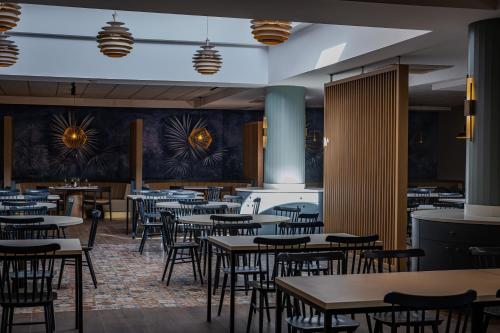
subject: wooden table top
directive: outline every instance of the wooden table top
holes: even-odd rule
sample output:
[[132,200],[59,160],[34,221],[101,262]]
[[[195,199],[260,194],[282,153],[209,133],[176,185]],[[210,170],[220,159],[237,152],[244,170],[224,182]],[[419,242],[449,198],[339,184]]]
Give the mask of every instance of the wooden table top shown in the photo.
[[[183,223],[193,224],[200,225],[212,225],[213,223],[210,217],[215,214],[202,214],[200,215],[191,215],[179,217],[179,221]],[[252,215],[252,223],[259,223],[263,225],[268,224],[278,224],[282,222],[286,222],[289,221],[289,217],[272,215],[260,214],[262,215]],[[248,214],[216,214],[214,215],[235,216],[246,215]],[[239,203],[239,205],[234,207],[240,207]],[[229,209],[232,207],[228,205]]]
[[3,218],[11,219],[36,218],[42,218],[45,220],[39,224],[55,224],[60,227],[64,227],[76,225],[81,224],[83,223],[83,219],[79,217],[67,216],[40,215],[36,215],[32,216],[4,216]]
[[[210,236],[208,238],[211,243],[229,251],[250,251],[258,249],[258,245],[253,242],[254,239],[260,236]],[[325,241],[328,235],[344,236],[351,236],[353,235],[342,233],[332,233],[330,234],[321,234],[299,235],[301,234],[293,235],[264,235],[259,237],[278,238],[294,238],[306,236],[309,236],[311,240],[307,245],[307,249],[325,249],[330,248],[330,243]],[[379,241],[377,245],[382,246],[382,242]]]
[[499,301],[495,294],[500,287],[500,268],[490,270],[460,270],[390,273],[374,274],[363,274],[299,277],[278,277],[275,281],[280,288],[298,296],[325,310],[344,310],[366,308],[388,307],[382,300],[386,294],[394,291],[418,295],[431,295],[435,296],[457,294],[463,293],[470,289],[475,290],[478,294],[478,301],[490,302]]
[[[203,205],[199,205],[199,207],[206,208],[216,207],[219,206],[224,205],[228,207],[229,208],[237,208],[242,207],[240,203],[231,202],[215,201],[211,201],[207,203],[209,204]],[[156,204],[157,207],[161,208],[174,209],[178,209],[182,207],[178,201],[169,201],[167,202],[160,202]]]
[[[5,206],[0,204],[0,210],[22,209],[25,208],[29,209],[35,207],[39,208],[42,207],[47,207],[47,209],[54,209],[58,206],[54,203],[46,202],[38,202],[34,205],[30,206]],[[9,200],[4,200],[7,201]]]
[[65,255],[69,256],[76,255],[81,255],[82,251],[81,243],[79,239],[43,239],[39,240],[0,240],[0,245],[7,246],[32,246],[45,245],[57,243],[61,246],[60,250],[56,251],[56,255]]

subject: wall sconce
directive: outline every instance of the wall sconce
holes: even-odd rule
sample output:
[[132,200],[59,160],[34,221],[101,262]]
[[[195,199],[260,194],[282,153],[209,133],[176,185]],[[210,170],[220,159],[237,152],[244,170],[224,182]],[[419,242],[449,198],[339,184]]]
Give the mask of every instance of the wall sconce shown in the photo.
[[268,124],[267,118],[265,115],[263,118],[263,134],[262,132],[263,138],[263,148],[265,149],[267,146],[268,138],[267,134]]
[[476,98],[474,84],[474,78],[467,76],[466,87],[466,99],[464,105],[464,116],[466,117],[465,132],[465,136],[460,138],[468,139],[473,142],[474,132],[474,121],[476,110],[475,111],[476,105]]

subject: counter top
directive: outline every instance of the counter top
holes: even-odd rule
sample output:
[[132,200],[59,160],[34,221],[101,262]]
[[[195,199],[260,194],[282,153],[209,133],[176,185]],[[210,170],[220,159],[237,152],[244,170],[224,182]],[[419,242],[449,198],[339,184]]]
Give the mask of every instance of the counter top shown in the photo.
[[495,225],[500,225],[500,218],[494,217],[464,216],[464,209],[436,209],[434,210],[422,210],[413,212],[411,215],[412,218],[423,220],[439,222],[458,223],[472,224]]

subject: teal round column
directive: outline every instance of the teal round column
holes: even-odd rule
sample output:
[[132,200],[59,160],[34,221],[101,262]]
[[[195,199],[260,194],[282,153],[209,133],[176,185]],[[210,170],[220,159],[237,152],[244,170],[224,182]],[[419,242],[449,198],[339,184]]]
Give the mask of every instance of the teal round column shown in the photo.
[[468,65],[469,75],[473,78],[476,101],[474,128],[472,141],[468,141],[467,146],[466,181],[466,200],[465,211],[466,215],[500,217],[500,86],[500,17],[473,23],[469,26],[469,44]]
[[285,189],[304,189],[305,183],[305,88],[294,86],[276,86],[267,88],[265,103],[265,116],[267,120],[267,144],[265,150],[264,175],[264,185],[266,188]]

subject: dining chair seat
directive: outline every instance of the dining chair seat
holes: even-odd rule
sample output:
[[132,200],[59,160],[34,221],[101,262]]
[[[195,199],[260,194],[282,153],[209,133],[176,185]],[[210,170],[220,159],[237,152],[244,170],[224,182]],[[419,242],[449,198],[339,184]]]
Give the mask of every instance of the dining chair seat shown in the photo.
[[180,243],[175,243],[171,245],[172,248],[181,249],[198,248],[199,246],[200,245],[195,242],[178,242]]
[[[287,323],[292,326],[297,330],[301,332],[324,332],[324,316],[311,316],[313,317],[294,316],[286,319]],[[345,316],[339,315],[332,317],[332,332],[354,332],[359,326],[358,322]]]
[[250,287],[255,289],[258,290],[270,292],[275,292],[276,290],[276,286],[274,282],[269,282],[254,280],[256,281],[250,281],[249,284]]

